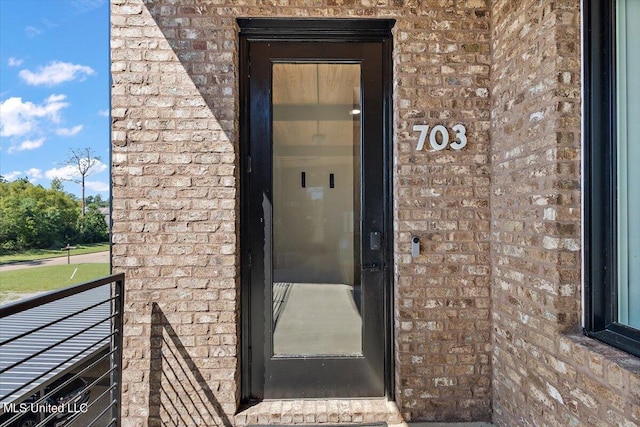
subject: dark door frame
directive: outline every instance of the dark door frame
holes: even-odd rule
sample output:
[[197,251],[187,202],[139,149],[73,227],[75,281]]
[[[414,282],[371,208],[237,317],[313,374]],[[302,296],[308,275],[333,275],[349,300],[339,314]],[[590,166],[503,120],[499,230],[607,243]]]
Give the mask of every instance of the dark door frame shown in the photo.
[[383,91],[384,95],[383,158],[383,204],[384,218],[383,223],[384,233],[387,237],[383,243],[386,256],[384,272],[386,285],[384,299],[385,349],[384,362],[385,392],[388,398],[392,398],[394,394],[393,355],[393,278],[392,163],[392,39],[391,30],[396,21],[389,19],[288,19],[266,18],[241,18],[237,20],[240,30],[240,56],[239,60],[241,105],[240,114],[240,208],[241,299],[241,395],[243,402],[251,399],[252,384],[258,379],[251,379],[251,336],[257,331],[251,330],[251,289],[249,276],[251,261],[248,233],[242,231],[249,229],[249,215],[247,207],[249,202],[249,174],[251,170],[251,162],[249,152],[249,136],[250,123],[249,106],[251,101],[249,95],[249,47],[252,42],[285,42],[289,41],[330,42],[377,42],[382,44],[383,52]]

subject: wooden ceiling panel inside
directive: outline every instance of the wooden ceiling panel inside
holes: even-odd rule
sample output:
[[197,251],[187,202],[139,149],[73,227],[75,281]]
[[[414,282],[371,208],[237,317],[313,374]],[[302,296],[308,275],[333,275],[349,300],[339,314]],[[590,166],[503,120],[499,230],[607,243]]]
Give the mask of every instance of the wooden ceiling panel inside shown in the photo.
[[274,152],[286,156],[287,147],[314,146],[324,145],[331,146],[344,146],[353,145],[359,138],[359,116],[350,114],[350,110],[360,105],[360,65],[339,63],[278,63],[273,65],[273,97],[274,119],[273,126]]
[[319,104],[323,105],[344,104],[359,104],[360,70],[360,64],[312,63],[278,63],[273,65],[273,105],[284,105]]

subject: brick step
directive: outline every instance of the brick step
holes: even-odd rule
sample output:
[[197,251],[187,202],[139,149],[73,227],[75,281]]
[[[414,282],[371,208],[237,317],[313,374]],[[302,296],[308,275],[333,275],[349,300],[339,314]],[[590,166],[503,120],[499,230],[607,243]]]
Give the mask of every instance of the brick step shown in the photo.
[[236,414],[234,425],[240,426],[274,424],[288,425],[297,424],[349,424],[385,422],[389,424],[398,424],[403,422],[396,403],[383,399],[333,399],[329,400],[319,399],[291,400],[266,400],[249,407]]

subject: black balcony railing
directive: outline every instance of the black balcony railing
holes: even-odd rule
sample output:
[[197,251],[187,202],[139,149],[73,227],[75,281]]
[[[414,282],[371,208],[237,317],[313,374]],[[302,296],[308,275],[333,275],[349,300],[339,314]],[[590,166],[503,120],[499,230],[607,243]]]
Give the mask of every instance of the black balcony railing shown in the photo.
[[94,425],[101,427],[119,424],[120,408],[123,326],[124,274],[117,274],[10,304],[0,306],[0,427],[65,425],[86,427]]

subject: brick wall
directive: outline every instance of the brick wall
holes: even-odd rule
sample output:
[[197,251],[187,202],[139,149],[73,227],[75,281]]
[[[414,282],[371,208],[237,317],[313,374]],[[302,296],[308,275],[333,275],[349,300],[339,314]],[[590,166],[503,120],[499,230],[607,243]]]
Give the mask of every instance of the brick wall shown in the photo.
[[[489,77],[490,57],[488,5],[482,1],[452,2],[441,1],[428,5],[412,14],[405,14],[396,24],[395,63],[395,175],[394,183],[396,244],[396,341],[395,345],[397,401],[406,419],[433,420],[486,420],[490,418],[490,351],[489,168]],[[427,141],[424,151],[416,151],[416,134],[411,130],[415,124],[428,124],[432,127],[439,123],[450,126],[460,123],[466,124],[469,143],[464,150],[431,151]],[[421,257],[413,259],[410,253],[410,241],[412,234],[421,238]]]
[[[113,146],[113,268],[127,273],[123,425],[158,425],[178,416],[183,407],[202,424],[227,423],[237,408],[239,396],[238,170],[238,65],[236,16],[374,17],[398,19],[394,33],[394,87],[395,309],[395,361],[396,401],[405,420],[488,420],[491,416],[490,359],[489,158],[490,16],[487,0],[344,0],[292,0],[265,4],[259,1],[171,1],[111,0],[111,14]],[[466,124],[469,143],[464,151],[415,152],[417,134],[412,131],[413,124]],[[414,260],[410,256],[409,236],[418,234],[423,242],[422,255]]]
[[640,363],[637,359],[580,335],[581,298],[580,113],[580,2],[576,0],[550,1],[520,1],[500,0],[492,4],[492,157],[491,232],[493,277],[492,294],[493,342],[493,392],[494,422],[506,426],[602,426],[637,425],[640,421]]
[[160,4],[113,0],[111,4],[112,36],[112,78],[113,269],[126,272],[127,283],[124,354],[123,425],[160,425],[170,417],[177,420],[179,413],[194,425],[220,425],[219,418],[235,413],[238,387],[238,320],[237,189],[236,50],[233,20],[198,15],[197,8],[180,7],[171,2]]

